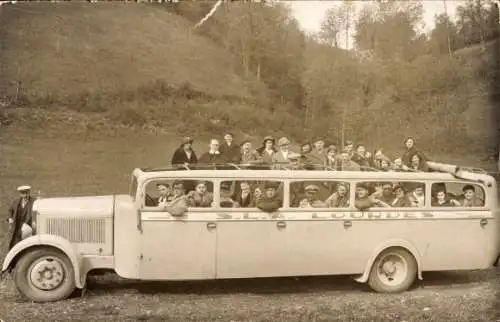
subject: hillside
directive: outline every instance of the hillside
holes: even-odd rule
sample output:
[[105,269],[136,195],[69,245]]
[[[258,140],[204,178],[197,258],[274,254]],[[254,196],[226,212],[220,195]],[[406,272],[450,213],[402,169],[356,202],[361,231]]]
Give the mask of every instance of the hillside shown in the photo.
[[16,83],[20,83],[20,90],[29,97],[63,97],[86,93],[123,91],[149,85],[157,81],[179,86],[187,82],[195,89],[215,96],[250,97],[250,93],[244,81],[233,71],[230,54],[215,45],[209,40],[192,32],[192,24],[181,17],[147,4],[116,2],[92,3],[83,2],[35,3],[19,2],[14,5],[3,5],[0,19],[0,93],[12,95],[16,89]]

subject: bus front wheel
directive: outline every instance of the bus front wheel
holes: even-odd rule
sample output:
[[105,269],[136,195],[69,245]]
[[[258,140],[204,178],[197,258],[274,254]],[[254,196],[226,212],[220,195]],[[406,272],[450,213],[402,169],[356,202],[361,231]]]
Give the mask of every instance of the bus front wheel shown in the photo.
[[18,260],[15,266],[13,277],[16,286],[20,293],[30,300],[36,302],[52,302],[62,300],[67,298],[75,291],[75,276],[73,267],[67,256],[54,248],[44,247],[29,251]]
[[369,286],[375,291],[381,293],[397,293],[405,291],[414,283],[417,273],[417,263],[413,255],[406,250],[401,248],[391,247],[381,252],[373,264],[370,273],[368,281]]

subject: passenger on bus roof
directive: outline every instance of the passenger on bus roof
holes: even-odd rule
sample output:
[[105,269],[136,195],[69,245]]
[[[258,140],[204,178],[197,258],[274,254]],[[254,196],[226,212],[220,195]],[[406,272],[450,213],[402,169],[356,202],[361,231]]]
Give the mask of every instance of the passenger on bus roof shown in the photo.
[[405,150],[402,156],[402,160],[405,165],[409,167],[411,167],[412,161],[412,156],[416,154],[418,154],[423,161],[428,161],[428,160],[425,154],[416,147],[415,139],[412,137],[407,137],[404,141]]
[[325,148],[325,141],[321,138],[317,138],[313,143],[314,147],[312,151],[308,154],[307,160],[308,162],[314,165],[324,165],[326,164],[327,152]]
[[348,149],[344,149],[341,153],[341,160],[339,165],[338,166],[338,170],[341,171],[360,171],[360,167],[356,162],[352,161],[350,157]]
[[262,159],[262,161],[266,164],[272,165],[273,161],[272,162],[273,157],[276,152],[275,145],[275,141],[274,137],[270,136],[266,136],[263,141],[263,143],[261,147],[257,149],[257,152],[261,155]]
[[224,141],[220,146],[220,152],[224,157],[226,161],[227,162],[238,163],[240,160],[240,145],[239,145],[234,142],[234,138],[232,133],[227,132],[224,136]]
[[180,146],[174,153],[172,157],[171,164],[174,165],[183,165],[196,164],[198,160],[197,156],[195,152],[192,147],[193,141],[192,137],[185,137],[182,142]]
[[319,191],[320,190],[318,186],[314,185],[309,185],[305,187],[305,192],[306,198],[302,199],[299,204],[300,209],[301,208],[322,208],[326,207],[326,203],[325,203],[319,199],[318,195]]
[[363,169],[371,166],[370,161],[366,155],[366,147],[362,144],[358,144],[356,148],[356,150],[351,160],[355,162]]
[[252,145],[250,141],[246,140],[242,143],[241,148],[241,153],[240,160],[237,162],[244,164],[250,164],[263,163],[262,158],[257,151],[252,149]]
[[204,164],[223,164],[227,162],[227,160],[223,154],[219,151],[220,145],[218,140],[214,139],[213,138],[210,142],[209,147],[209,151],[201,156],[199,160],[199,163]]
[[429,172],[427,171],[429,170],[426,162],[423,158],[419,153],[415,153],[410,156],[410,164],[409,168],[412,170],[417,171]]

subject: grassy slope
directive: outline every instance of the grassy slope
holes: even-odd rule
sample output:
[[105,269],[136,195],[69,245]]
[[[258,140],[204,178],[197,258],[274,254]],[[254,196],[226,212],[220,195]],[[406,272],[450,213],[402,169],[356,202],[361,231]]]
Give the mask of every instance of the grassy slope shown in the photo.
[[90,4],[86,2],[32,3],[19,2],[15,5],[4,5],[0,21],[0,92],[13,90],[12,81],[22,81],[27,94],[39,96],[48,94],[57,95],[75,94],[84,91],[113,91],[148,84],[158,79],[177,86],[188,80],[196,89],[216,95],[246,97],[250,96],[243,80],[236,75],[231,67],[231,56],[208,40],[193,33],[191,24],[181,17],[147,4],[111,2]]

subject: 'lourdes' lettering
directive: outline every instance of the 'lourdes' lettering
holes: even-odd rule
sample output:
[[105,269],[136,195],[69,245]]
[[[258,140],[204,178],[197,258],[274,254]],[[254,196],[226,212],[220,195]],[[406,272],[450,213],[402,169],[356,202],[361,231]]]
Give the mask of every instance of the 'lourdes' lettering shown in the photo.
[[217,219],[232,219],[232,216],[230,214],[220,213],[218,214],[217,215]]
[[390,213],[385,213],[386,217],[389,219],[395,219],[400,217],[400,213],[394,212],[388,212]]
[[414,219],[417,218],[417,217],[415,213],[406,212],[402,215],[404,215],[404,218]]
[[355,213],[350,213],[350,217],[354,219],[356,219],[363,218],[364,216],[364,214],[360,212],[353,212]]
[[340,213],[336,212],[337,213],[331,213],[331,218],[336,219],[341,219],[345,217],[345,214],[344,213]]
[[368,216],[366,216],[370,219],[377,219],[382,218],[382,214],[380,212],[376,212],[374,213],[368,213]]

